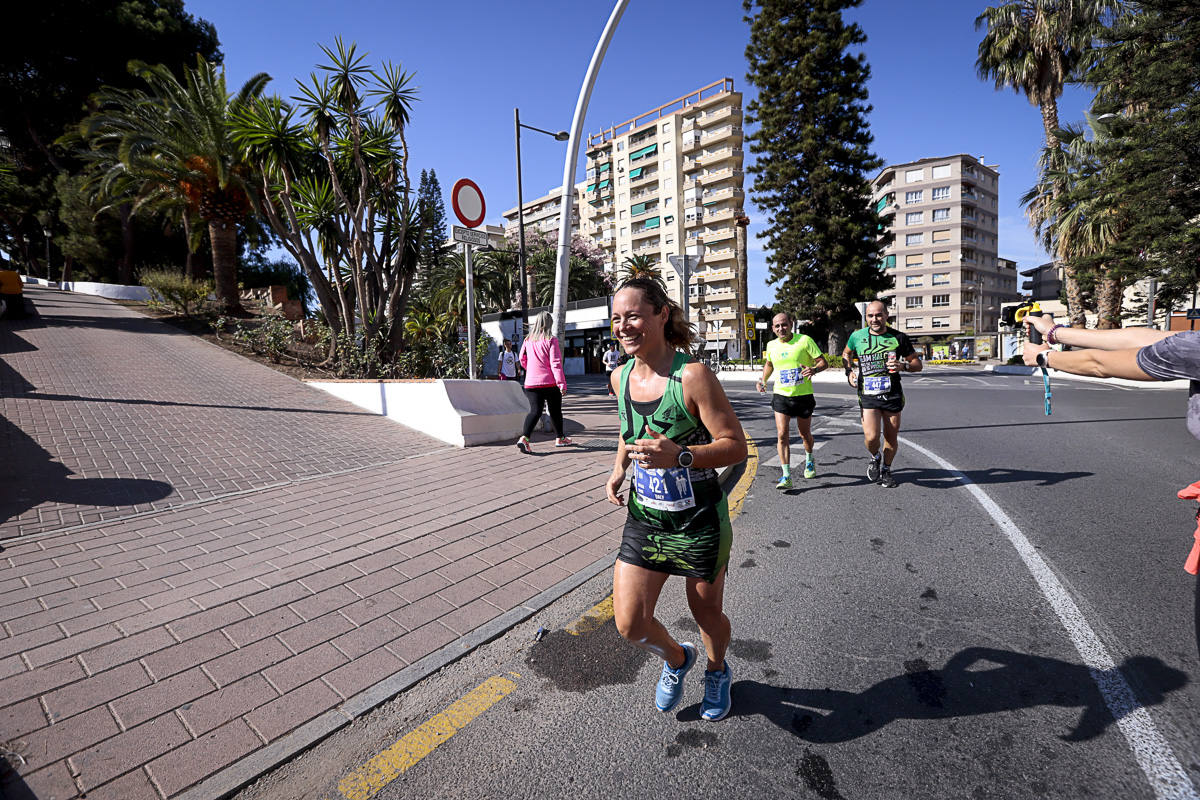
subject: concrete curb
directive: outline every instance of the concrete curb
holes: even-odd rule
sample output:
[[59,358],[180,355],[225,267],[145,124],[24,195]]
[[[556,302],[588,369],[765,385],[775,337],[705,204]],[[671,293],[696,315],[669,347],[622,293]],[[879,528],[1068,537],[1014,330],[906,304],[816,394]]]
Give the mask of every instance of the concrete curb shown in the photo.
[[[1049,376],[1055,380],[1062,379],[1085,382],[1115,385],[1131,388],[1150,390],[1166,390],[1189,389],[1190,380],[1152,381],[1142,381],[1114,378],[1101,378],[1090,376],[1083,376],[1050,369]],[[993,373],[1003,375],[1032,376],[1041,374],[1036,368],[1023,365],[988,365],[983,368]]]
[[[503,635],[562,597],[613,566],[616,552],[598,559],[580,571],[543,591],[516,608],[510,610],[350,698],[339,706],[306,723],[281,739],[251,753],[176,796],[173,800],[220,800],[229,797],[363,716],[393,699],[431,675],[466,656],[479,647]],[[727,491],[729,479],[739,465],[726,466],[718,470],[719,481]]]

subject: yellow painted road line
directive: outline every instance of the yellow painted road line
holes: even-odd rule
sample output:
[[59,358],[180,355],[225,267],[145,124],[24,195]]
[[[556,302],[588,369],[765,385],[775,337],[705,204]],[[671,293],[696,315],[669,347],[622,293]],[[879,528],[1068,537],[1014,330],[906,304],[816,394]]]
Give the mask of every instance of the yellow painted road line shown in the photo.
[[747,456],[743,473],[734,487],[729,493],[728,502],[728,509],[731,520],[735,518],[740,512],[745,499],[753,482],[756,473],[759,460],[758,450],[751,436],[743,429],[747,445]]
[[596,629],[600,627],[614,616],[613,599],[610,595],[588,611],[579,619],[567,626],[565,630],[572,635],[576,636]]
[[[337,789],[345,800],[368,800],[497,702],[513,692],[518,686],[513,680],[502,676],[493,676],[442,712],[433,717],[343,779]],[[516,673],[510,673],[513,677],[521,677]]]

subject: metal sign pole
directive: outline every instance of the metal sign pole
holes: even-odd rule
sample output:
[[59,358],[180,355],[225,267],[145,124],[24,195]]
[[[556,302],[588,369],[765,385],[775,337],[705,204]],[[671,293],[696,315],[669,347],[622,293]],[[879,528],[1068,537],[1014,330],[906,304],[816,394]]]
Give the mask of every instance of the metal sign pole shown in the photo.
[[477,374],[476,365],[476,339],[474,315],[475,306],[474,297],[474,287],[471,248],[469,244],[464,243],[465,263],[466,294],[468,341],[469,379],[474,380]]

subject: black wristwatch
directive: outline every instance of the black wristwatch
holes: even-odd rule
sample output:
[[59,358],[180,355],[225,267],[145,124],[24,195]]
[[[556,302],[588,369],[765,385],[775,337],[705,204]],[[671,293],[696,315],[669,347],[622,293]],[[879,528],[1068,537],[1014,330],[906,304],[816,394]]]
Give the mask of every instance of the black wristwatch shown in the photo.
[[1048,357],[1048,350],[1043,351],[1039,351],[1036,356],[1037,365],[1042,368],[1049,368]]
[[685,468],[689,468],[692,466],[694,459],[694,453],[684,446],[680,451],[677,457],[677,463],[679,467]]

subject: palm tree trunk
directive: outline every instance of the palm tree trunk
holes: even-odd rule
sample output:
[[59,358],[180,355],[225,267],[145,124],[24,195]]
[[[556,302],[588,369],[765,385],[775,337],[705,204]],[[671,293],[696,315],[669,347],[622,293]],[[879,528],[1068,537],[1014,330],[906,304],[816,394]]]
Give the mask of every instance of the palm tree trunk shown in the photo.
[[[1064,290],[1067,298],[1068,316],[1070,323],[1073,327],[1086,327],[1086,320],[1083,303],[1083,295],[1074,266],[1064,261]],[[1039,105],[1042,116],[1047,149],[1057,149],[1060,145],[1060,141],[1055,132],[1059,129],[1059,122],[1056,98],[1051,96],[1043,99]],[[1052,198],[1057,206],[1057,200],[1063,188],[1057,184],[1052,187]]]
[[213,259],[213,270],[217,303],[218,307],[222,313],[242,313],[238,289],[236,269],[237,249],[237,224],[214,219],[209,221],[208,227]]
[[191,221],[189,212],[185,210],[182,217],[182,221],[185,243],[185,275],[188,280],[196,280],[194,262],[194,256],[191,245]]
[[1109,276],[1103,278],[1098,289],[1098,314],[1097,329],[1115,329],[1121,327],[1121,316],[1124,293],[1123,281],[1119,278]]
[[130,204],[124,203],[117,208],[121,226],[122,254],[118,266],[118,283],[124,285],[132,285],[133,277],[133,266],[134,232],[132,218],[132,210]]

